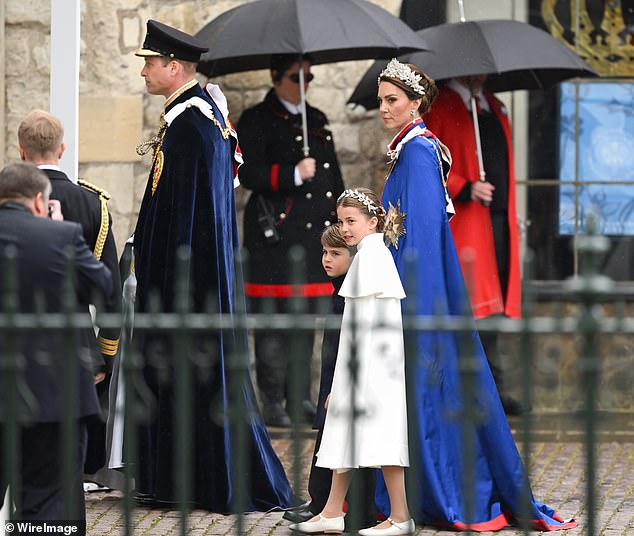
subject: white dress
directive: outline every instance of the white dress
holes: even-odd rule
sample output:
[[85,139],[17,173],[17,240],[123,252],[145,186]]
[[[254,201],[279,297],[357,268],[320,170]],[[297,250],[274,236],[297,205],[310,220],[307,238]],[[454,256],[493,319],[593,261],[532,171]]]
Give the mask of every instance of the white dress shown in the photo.
[[[339,293],[345,300],[337,359],[321,443],[316,465],[342,472],[357,467],[409,466],[404,363],[404,349],[401,307],[401,301],[405,295],[392,255],[384,243],[383,233],[374,233],[363,238]],[[354,354],[357,360],[358,368],[356,388],[352,389],[353,382],[349,365]],[[352,397],[359,413],[352,427]]]

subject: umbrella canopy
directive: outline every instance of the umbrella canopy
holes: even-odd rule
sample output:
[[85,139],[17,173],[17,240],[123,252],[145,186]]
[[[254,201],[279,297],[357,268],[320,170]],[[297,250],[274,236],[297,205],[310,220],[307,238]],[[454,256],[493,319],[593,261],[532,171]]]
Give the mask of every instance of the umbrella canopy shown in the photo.
[[288,53],[301,55],[310,54],[314,64],[363,59],[374,59],[426,48],[421,38],[403,22],[385,10],[365,0],[257,0],[225,12],[202,28],[195,36],[209,45],[209,51],[203,55],[197,69],[208,76],[213,76],[244,71],[269,68],[271,55]]
[[[488,74],[487,87],[493,91],[506,91],[520,89],[541,89],[573,77],[591,77],[597,75],[583,60],[567,47],[544,31],[524,23],[511,20],[482,20],[444,24],[417,31],[431,52],[415,52],[399,56],[400,61],[414,64],[436,80],[441,80],[461,76]],[[367,109],[376,108],[377,76],[386,67],[386,62],[375,62],[356,87],[349,102],[363,105]]]

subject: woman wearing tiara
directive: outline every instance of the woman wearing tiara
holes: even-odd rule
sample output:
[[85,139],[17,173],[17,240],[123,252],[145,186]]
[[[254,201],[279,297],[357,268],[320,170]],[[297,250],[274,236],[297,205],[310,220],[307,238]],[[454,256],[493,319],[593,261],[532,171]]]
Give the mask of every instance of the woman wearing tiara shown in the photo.
[[[410,464],[408,479],[416,493],[408,498],[414,517],[419,523],[434,524],[458,530],[488,531],[498,530],[528,516],[534,529],[546,531],[576,527],[575,521],[565,522],[550,508],[534,500],[525,480],[525,471],[510,430],[477,331],[473,330],[467,349],[459,345],[465,334],[449,331],[424,331],[416,334],[415,355],[408,357],[406,349],[407,374],[414,376],[409,383],[415,390],[410,396]],[[421,117],[430,107],[438,92],[433,80],[413,65],[401,63],[393,59],[379,77],[378,97],[380,113],[386,127],[398,132],[388,147],[390,167],[381,202],[387,211],[386,239],[409,297],[403,304],[404,311],[413,310],[421,316],[437,315],[460,316],[468,309],[468,299],[461,269],[448,222],[454,211],[445,184],[451,162],[448,149],[426,128]],[[474,397],[465,401],[459,370],[459,352],[472,353],[476,365]],[[377,484],[377,505],[381,511],[389,511],[389,499],[380,478]],[[469,445],[473,479],[466,488],[465,444]],[[464,420],[465,407],[478,414],[479,420]],[[406,260],[413,255],[416,269],[410,270],[406,265]]]

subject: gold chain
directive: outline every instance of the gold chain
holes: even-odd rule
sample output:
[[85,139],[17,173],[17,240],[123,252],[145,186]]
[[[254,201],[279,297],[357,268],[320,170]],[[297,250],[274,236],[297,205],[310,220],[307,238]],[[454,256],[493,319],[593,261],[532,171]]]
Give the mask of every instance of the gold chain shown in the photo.
[[165,114],[162,112],[160,121],[159,128],[156,135],[149,140],[140,144],[136,146],[136,151],[139,156],[143,156],[148,153],[152,148],[153,152],[153,160],[155,159],[157,151],[161,144],[165,135],[168,126],[165,120]]
[[384,182],[387,182],[396,164],[397,160],[397,158],[395,158],[395,159],[389,162],[387,162],[388,168],[388,170],[385,177]]

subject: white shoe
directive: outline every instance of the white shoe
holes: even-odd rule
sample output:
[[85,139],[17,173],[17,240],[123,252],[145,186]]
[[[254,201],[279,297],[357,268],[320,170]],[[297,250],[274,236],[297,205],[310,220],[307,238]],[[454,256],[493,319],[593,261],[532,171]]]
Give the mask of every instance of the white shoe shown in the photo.
[[92,481],[85,481],[84,480],[83,485],[84,492],[110,491],[113,491],[108,487],[96,482]]
[[344,517],[342,516],[331,518],[327,518],[319,514],[316,516],[320,520],[312,522],[310,521],[292,524],[288,527],[292,530],[308,534],[320,533],[331,534],[341,534],[344,530]]
[[391,526],[385,529],[371,528],[362,529],[358,532],[360,536],[401,536],[414,534],[415,530],[415,524],[413,519],[398,523],[388,517],[387,519]]

